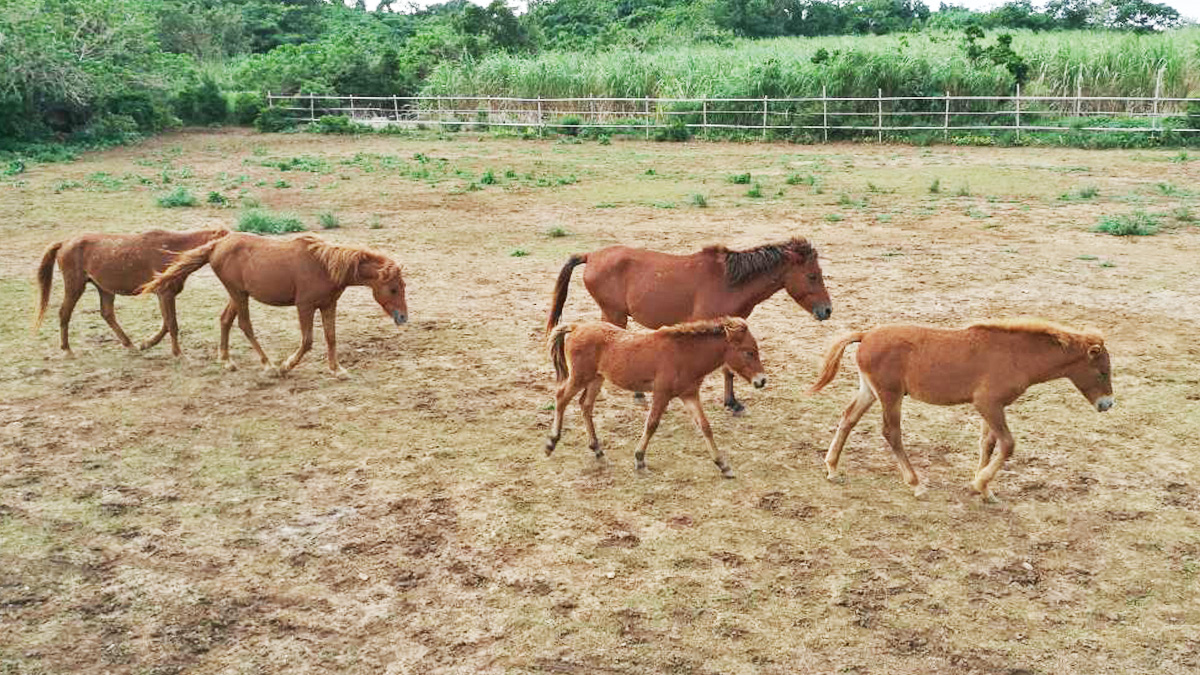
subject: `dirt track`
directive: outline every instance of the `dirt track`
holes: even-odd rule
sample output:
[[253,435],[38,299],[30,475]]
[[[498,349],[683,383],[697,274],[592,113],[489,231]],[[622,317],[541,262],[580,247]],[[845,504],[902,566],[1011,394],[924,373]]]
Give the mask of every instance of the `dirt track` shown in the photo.
[[[1200,471],[1196,464],[1200,419],[1200,231],[1189,219],[1200,207],[1200,162],[1177,152],[644,143],[580,144],[459,137],[416,140],[193,132],[32,170],[0,188],[0,307],[10,318],[0,328],[8,360],[0,366],[0,658],[1,672],[208,672],[1189,673],[1200,667]],[[554,457],[542,456],[554,378],[540,341],[549,290],[566,254],[616,242],[682,252],[716,241],[743,248],[795,234],[808,236],[820,251],[835,311],[819,324],[779,293],[750,318],[771,380],[763,391],[739,385],[750,414],[736,419],[719,410],[719,377],[705,387],[707,414],[739,477],[723,482],[681,406],[673,404],[648,451],[649,472],[634,472],[632,453],[646,410],[620,392],[602,393],[596,419],[609,463],[593,461],[576,407]],[[396,329],[361,288],[346,291],[339,313],[340,354],[354,379],[341,383],[324,372],[321,340],[293,375],[280,381],[259,374],[244,339],[233,333],[237,373],[224,373],[213,360],[224,291],[207,269],[194,276],[179,301],[184,356],[122,353],[89,292],[73,320],[74,362],[57,355],[58,277],[48,325],[32,340],[27,329],[33,267],[45,244],[78,232],[231,225],[236,209],[155,207],[152,196],[179,184],[296,213],[311,227],[322,210],[337,213],[342,227],[323,236],[387,250],[404,264],[411,324]],[[859,424],[844,453],[845,484],[827,483],[819,460],[855,384],[849,364],[821,397],[802,397],[828,340],[840,330],[895,320],[951,325],[1022,313],[1102,329],[1113,357],[1116,409],[1097,415],[1066,380],[1034,388],[1009,411],[1018,449],[993,486],[1003,503],[983,505],[966,489],[976,458],[977,419],[969,409],[906,405],[905,444],[931,492],[914,500],[881,443],[877,407]],[[299,341],[294,310],[254,306],[258,339],[281,360]],[[1101,214],[1162,213],[1163,233],[1123,239],[1089,232]],[[118,317],[135,342],[158,326],[153,300],[118,298]],[[596,316],[576,271],[565,318]],[[300,156],[318,171],[280,170],[263,163]],[[726,178],[745,171],[762,187],[759,199]]]

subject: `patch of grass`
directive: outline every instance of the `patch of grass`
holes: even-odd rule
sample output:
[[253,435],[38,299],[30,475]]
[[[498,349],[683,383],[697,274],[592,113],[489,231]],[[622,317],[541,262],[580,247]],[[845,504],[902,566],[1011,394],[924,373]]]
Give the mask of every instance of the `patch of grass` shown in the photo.
[[326,229],[336,229],[340,227],[340,220],[334,212],[330,211],[326,211],[319,214],[317,220],[321,228]]
[[276,213],[260,208],[245,210],[239,217],[237,227],[239,231],[263,234],[279,234],[304,231],[305,227],[297,217],[287,214]]
[[270,158],[256,163],[261,166],[275,168],[281,171],[289,171],[308,172],[324,174],[331,172],[332,168],[327,160],[322,158],[308,155],[301,155],[296,157],[284,158]]
[[531,254],[528,250],[521,248],[517,248],[512,250],[509,254],[510,257],[525,257]]
[[1170,158],[1170,162],[1180,163],[1184,163],[1189,161],[1189,156],[1186,150],[1178,152],[1178,154]]
[[707,198],[702,193],[692,193],[689,198],[689,203],[693,206],[700,208],[704,208],[708,206]]
[[191,207],[196,206],[198,202],[195,196],[185,186],[177,186],[175,189],[156,198],[156,203],[159,207],[166,208]]
[[84,185],[78,181],[72,180],[63,180],[55,183],[52,190],[57,194],[67,190],[79,188]]
[[655,170],[654,168],[650,168],[645,171],[644,175],[650,176],[654,176],[657,175]]
[[1077,260],[1088,261],[1093,261],[1098,260],[1098,256],[1090,254],[1083,254],[1076,257]]
[[498,181],[491,169],[487,169],[480,178],[478,182],[483,185],[495,185]]
[[21,159],[15,159],[7,162],[2,171],[0,171],[0,176],[9,177],[23,173],[26,169],[26,163]]
[[652,204],[655,208],[664,209],[673,209],[677,208],[676,202],[664,201],[656,201]]
[[600,202],[595,205],[595,208],[607,209],[608,208],[617,208],[618,204],[611,202]]
[[969,184],[964,184],[963,186],[959,187],[955,194],[959,197],[971,197],[971,192]]
[[747,191],[746,196],[752,198],[762,198],[762,189],[760,183],[754,183],[754,185]]
[[940,179],[936,177],[929,186],[928,189],[929,193],[934,194],[938,194],[941,192]]
[[373,214],[368,220],[367,225],[368,229],[380,229],[383,227],[380,216],[377,214]]
[[290,188],[291,186],[286,180],[282,179],[277,179],[274,184],[273,184],[275,188],[285,189],[286,188]]
[[229,199],[217,191],[210,191],[206,198],[206,203],[213,205],[225,207],[229,205]]
[[751,184],[751,175],[748,171],[747,173],[728,175],[727,180],[728,182],[734,184]]
[[96,188],[103,191],[116,191],[123,190],[126,186],[122,179],[106,172],[96,172],[91,174],[87,178],[87,184],[92,188]]
[[1106,260],[1100,262],[1098,266],[1102,268],[1112,268],[1116,267],[1116,264]]
[[546,235],[551,238],[560,238],[569,236],[571,233],[561,226],[554,226],[547,230]]
[[1170,183],[1160,182],[1156,186],[1161,194],[1168,196],[1172,196],[1178,194],[1179,190],[1176,186]]
[[1104,233],[1116,236],[1149,236],[1158,233],[1160,228],[1156,217],[1141,211],[1136,211],[1130,214],[1102,217],[1097,225],[1091,228],[1092,232]]
[[1175,208],[1172,212],[1172,216],[1176,221],[1186,223],[1192,223],[1196,222],[1196,217],[1192,212],[1190,207],[1186,205]]
[[844,215],[837,213],[828,213],[823,218],[824,220],[830,222],[839,222],[844,220]]
[[991,214],[975,208],[967,209],[967,215],[973,218],[978,219],[982,219],[991,218]]

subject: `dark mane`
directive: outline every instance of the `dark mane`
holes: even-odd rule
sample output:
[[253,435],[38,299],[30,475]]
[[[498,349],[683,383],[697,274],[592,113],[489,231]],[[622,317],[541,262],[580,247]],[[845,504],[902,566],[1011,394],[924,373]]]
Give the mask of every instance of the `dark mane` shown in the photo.
[[763,245],[742,251],[734,251],[721,246],[714,246],[704,249],[715,253],[724,253],[726,266],[726,280],[732,286],[736,286],[761,275],[775,270],[785,261],[787,252],[795,253],[802,261],[815,254],[815,250],[805,238],[795,237],[787,241]]

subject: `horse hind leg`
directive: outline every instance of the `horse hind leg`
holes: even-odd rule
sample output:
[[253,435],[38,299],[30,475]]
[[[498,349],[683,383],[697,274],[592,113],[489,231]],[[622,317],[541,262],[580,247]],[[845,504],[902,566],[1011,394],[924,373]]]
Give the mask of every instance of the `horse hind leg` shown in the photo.
[[295,352],[286,359],[282,366],[281,370],[286,373],[293,369],[311,348],[313,341],[313,326],[316,309],[311,307],[298,308],[298,316],[301,334],[301,343]]
[[114,333],[123,347],[132,350],[134,346],[117,321],[115,313],[115,295],[96,286],[100,297],[100,303],[101,315]]
[[836,481],[838,477],[838,468],[841,453],[849,434],[865,413],[873,404],[877,398],[866,378],[859,373],[860,388],[856,396],[843,412],[838,428],[827,452],[824,462],[827,469],[827,478],[831,481]]
[[979,463],[975,474],[975,478],[989,464],[994,450],[997,444],[998,439],[987,422],[983,421],[981,426],[980,447]]
[[64,273],[65,288],[63,300],[59,310],[60,336],[60,348],[67,358],[75,357],[69,345],[69,327],[74,308],[86,289],[86,279]]
[[576,373],[573,371],[570,378],[560,384],[556,392],[555,415],[550,432],[545,443],[544,449],[547,457],[551,455],[561,437],[564,415],[569,404],[576,394],[587,386],[586,382],[579,381],[576,377]]
[[901,406],[903,398],[902,394],[889,393],[880,397],[883,408],[883,434],[899,465],[904,481],[914,489],[914,495],[921,496],[926,490],[915,470],[912,466],[903,445],[901,430]]
[[273,364],[255,337],[249,314],[249,300],[248,295],[244,295],[234,300],[239,327],[259,357],[265,373],[269,375],[278,377],[282,374],[279,368]]
[[220,338],[218,350],[218,359],[227,371],[233,371],[237,369],[236,365],[231,359],[229,355],[229,349],[230,333],[234,322],[237,316],[237,307],[232,297],[220,315]]
[[594,405],[603,384],[603,378],[597,378],[588,385],[580,397],[580,405],[589,438],[589,446],[597,459],[602,459],[604,454],[597,436],[593,417]]

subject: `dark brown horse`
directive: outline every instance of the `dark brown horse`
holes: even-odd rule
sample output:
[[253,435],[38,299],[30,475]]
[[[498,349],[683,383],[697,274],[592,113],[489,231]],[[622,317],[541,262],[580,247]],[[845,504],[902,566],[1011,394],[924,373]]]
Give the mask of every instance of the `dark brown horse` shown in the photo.
[[972,404],[982,417],[979,463],[971,487],[987,501],[994,500],[989,485],[1014,449],[1015,442],[1006,422],[1005,407],[1017,400],[1030,385],[1065,377],[1102,413],[1113,405],[1109,354],[1099,333],[1080,332],[1037,319],[980,322],[959,330],[907,325],[887,325],[842,336],[828,349],[820,378],[809,391],[817,392],[835,377],[844,349],[853,342],[861,343],[856,354],[860,383],[856,397],[845,410],[825,459],[829,479],[835,480],[841,451],[851,430],[877,398],[883,406],[883,433],[898,461],[904,479],[920,495],[925,489],[908,459],[901,438],[901,403],[906,395],[934,405]]
[[[625,328],[629,317],[649,328],[723,316],[748,317],[757,305],[783,289],[818,320],[826,320],[832,313],[816,251],[805,238],[794,238],[789,241],[761,246],[743,251],[734,251],[721,246],[710,246],[695,254],[682,256],[620,246],[615,246],[570,257],[558,275],[547,326],[550,331],[560,320],[574,266],[587,263],[583,280],[588,291],[600,307],[603,320]],[[725,369],[725,406],[736,413],[745,408],[734,396],[732,371]]]
[[[339,379],[348,376],[337,360],[335,323],[337,302],[346,287],[354,285],[369,286],[377,303],[400,325],[407,321],[405,286],[400,267],[388,257],[364,248],[330,244],[313,235],[302,235],[291,239],[279,240],[246,233],[234,233],[222,239],[181,254],[173,264],[142,288],[140,292],[150,292],[181,281],[207,263],[229,292],[230,300],[220,318],[221,331],[219,358],[228,370],[236,369],[228,354],[230,331],[235,318],[268,373],[275,375],[291,370],[312,346],[312,332],[315,311],[320,311],[325,335],[329,368]],[[249,301],[251,297],[270,306],[297,306],[302,337],[301,346],[279,367],[273,365],[255,338],[249,315]]]
[[[73,356],[68,340],[69,324],[75,305],[91,282],[100,294],[101,314],[123,346],[130,349],[135,347],[116,320],[114,304],[115,295],[135,295],[139,287],[148,282],[171,263],[176,252],[193,248],[225,236],[230,232],[224,228],[182,232],[155,230],[133,235],[93,233],[84,234],[50,245],[43,254],[37,273],[39,292],[34,331],[40,327],[49,302],[54,266],[56,262],[61,270],[65,285],[63,302],[59,312],[61,349],[69,357]],[[163,323],[157,334],[140,344],[138,348],[143,350],[154,346],[169,332],[174,356],[181,355],[175,309],[175,296],[184,289],[181,283],[161,286],[157,292]]]
[[744,319],[726,317],[661,328],[651,333],[633,333],[609,323],[589,322],[567,324],[553,328],[547,341],[559,384],[556,396],[555,420],[545,446],[547,457],[553,452],[561,435],[564,413],[571,399],[582,390],[579,400],[590,441],[589,446],[598,458],[603,456],[595,430],[592,414],[596,397],[606,379],[626,390],[652,393],[651,406],[635,456],[638,469],[644,469],[646,448],[670,400],[680,398],[689,411],[712,451],[715,462],[725,478],[733,478],[725,453],[717,448],[699,399],[699,387],[707,375],[723,365],[761,388],[767,382],[759,359],[757,344]]

